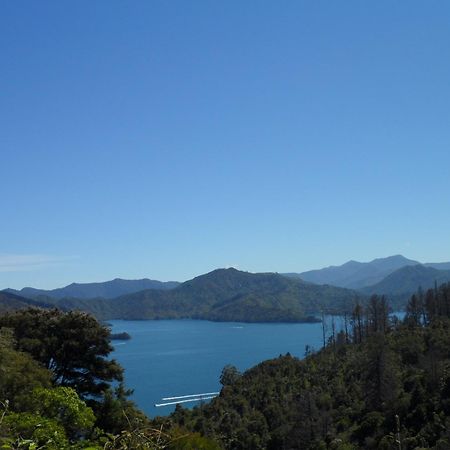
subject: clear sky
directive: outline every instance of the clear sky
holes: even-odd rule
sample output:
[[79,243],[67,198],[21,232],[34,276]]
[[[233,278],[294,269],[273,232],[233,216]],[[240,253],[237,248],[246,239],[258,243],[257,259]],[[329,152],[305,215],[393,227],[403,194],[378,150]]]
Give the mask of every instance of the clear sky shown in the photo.
[[0,5],[0,162],[1,166],[0,288],[32,286],[52,289],[72,282],[102,281],[116,277],[184,280],[219,267],[233,266],[248,271],[301,271],[355,259],[365,261],[398,253],[425,262],[450,261],[450,1],[259,1],[111,1],[2,1]]

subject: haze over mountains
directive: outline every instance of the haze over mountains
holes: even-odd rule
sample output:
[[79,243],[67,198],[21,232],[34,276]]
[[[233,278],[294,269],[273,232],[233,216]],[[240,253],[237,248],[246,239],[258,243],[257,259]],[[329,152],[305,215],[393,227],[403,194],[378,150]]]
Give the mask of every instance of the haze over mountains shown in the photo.
[[436,284],[438,285],[450,281],[450,270],[438,270],[430,266],[419,265],[413,266],[406,266],[392,273],[376,284],[362,289],[361,291],[367,295],[376,294],[384,294],[390,297],[408,297],[420,287],[425,290],[431,288]]
[[49,297],[38,297],[42,301],[46,301],[64,310],[77,309],[89,312],[101,319],[164,319],[187,318],[221,321],[265,322],[287,322],[316,321],[312,316],[323,308],[330,311],[351,308],[359,295],[354,291],[332,286],[321,286],[285,277],[275,273],[254,273],[243,272],[233,269],[218,269],[209,273],[195,278],[170,289],[149,289],[117,297],[113,299],[99,298],[86,299],[74,298],[53,299]]
[[332,266],[317,270],[312,270],[298,274],[298,278],[318,284],[326,284],[353,289],[359,289],[376,284],[384,278],[396,270],[406,266],[421,264],[417,261],[411,260],[406,258],[401,255],[396,255],[385,258],[379,258],[367,263],[351,260],[340,266]]
[[318,270],[289,274],[241,272],[235,269],[218,269],[183,283],[173,282],[162,282],[148,279],[136,280],[116,279],[101,283],[74,283],[62,288],[51,290],[24,288],[19,291],[8,289],[1,292],[0,310],[15,309],[32,305],[47,307],[54,305],[66,310],[78,309],[90,312],[102,319],[142,319],[191,318],[228,321],[299,321],[310,320],[310,316],[322,310],[330,312],[349,310],[358,298],[362,300],[373,294],[384,294],[398,308],[402,308],[411,294],[421,287],[425,290],[439,284],[450,281],[450,263],[431,263],[423,264],[400,255],[377,259],[366,263],[350,261],[340,266],[333,266]]
[[170,290],[158,290],[150,289],[118,297],[114,299],[92,299],[88,300],[72,299],[64,299],[57,301],[57,305],[64,309],[80,309],[88,311],[103,319],[163,319],[188,318],[221,321],[264,322],[276,322],[309,321],[313,319],[309,317],[323,308],[340,310],[351,306],[358,296],[357,292],[337,287],[316,285],[288,278],[276,273],[248,273],[231,268],[216,270],[188,281]]
[[301,273],[289,273],[285,276],[297,278],[317,284],[328,284],[357,290],[364,294],[409,295],[415,292],[420,285],[424,290],[433,286],[435,281],[439,283],[450,281],[450,262],[436,263],[427,263],[423,264],[417,261],[406,258],[400,254],[384,258],[379,258],[366,263],[352,260],[340,266],[332,266],[317,270],[313,270]]
[[181,283],[173,281],[163,282],[149,279],[127,280],[117,278],[111,281],[91,283],[73,283],[64,287],[51,290],[36,289],[31,287],[26,287],[20,290],[7,289],[6,291],[25,297],[35,299],[41,297],[48,297],[54,299],[61,299],[67,297],[72,297],[84,299],[100,297],[108,299],[131,293],[149,289],[158,289],[162,290],[171,289],[179,285]]
[[4,312],[31,307],[37,307],[48,308],[53,306],[49,303],[41,302],[22,297],[6,291],[0,291],[0,312]]

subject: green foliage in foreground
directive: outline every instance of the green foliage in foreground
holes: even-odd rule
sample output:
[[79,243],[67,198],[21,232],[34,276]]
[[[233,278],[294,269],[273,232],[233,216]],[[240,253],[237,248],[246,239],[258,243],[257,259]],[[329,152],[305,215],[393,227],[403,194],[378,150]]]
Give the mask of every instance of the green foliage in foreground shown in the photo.
[[388,321],[386,299],[373,297],[365,310],[357,304],[347,331],[331,336],[326,348],[301,360],[287,355],[260,364],[242,375],[228,366],[223,373],[224,386],[219,397],[210,403],[191,410],[177,409],[172,418],[176,423],[218,440],[224,448],[236,450],[259,449],[400,449],[407,450],[431,448],[450,449],[450,285],[444,285],[440,289],[413,297],[408,306],[408,313],[403,323]]
[[0,317],[0,327],[12,329],[17,349],[27,353],[51,372],[53,383],[57,385],[72,387],[82,396],[99,396],[109,385],[112,380],[121,381],[123,370],[115,361],[107,358],[112,349],[109,329],[99,324],[96,319],[86,313],[72,312],[64,313],[56,309],[46,310],[31,308]]
[[218,450],[217,444],[197,433],[191,433],[179,427],[173,427],[166,431],[164,426],[156,428],[148,418],[127,398],[130,393],[121,383],[114,390],[107,382],[115,378],[115,374],[123,374],[117,363],[106,358],[111,349],[109,341],[109,330],[84,313],[30,309],[16,312],[0,317],[0,402],[0,448],[14,450],[154,450],[158,449],[187,450],[191,449]]
[[[308,450],[393,449],[412,450],[427,449],[443,450],[450,448],[450,284],[425,292],[420,291],[409,300],[405,321],[389,321],[387,299],[373,296],[364,308],[358,304],[346,319],[345,329],[337,334],[332,328],[326,348],[317,353],[308,352],[304,361],[288,355],[264,362],[242,374],[234,366],[226,366],[220,379],[223,386],[220,396],[207,404],[188,411],[179,406],[170,417],[151,420],[141,413],[128,398],[129,392],[121,383],[113,389],[109,382],[108,365],[100,360],[106,375],[100,379],[101,371],[87,383],[77,382],[94,354],[76,355],[74,365],[55,347],[55,339],[66,349],[75,349],[78,343],[82,348],[90,342],[97,353],[97,359],[107,359],[109,349],[99,344],[109,337],[108,330],[82,313],[65,313],[37,310],[18,312],[0,318],[0,448],[34,450],[221,450],[285,450],[304,449]],[[36,328],[27,331],[19,319],[23,317]],[[88,334],[80,335],[87,323],[93,328]],[[55,354],[55,362],[47,363],[49,354]],[[53,340],[41,330],[51,330]],[[86,395],[86,385],[92,388],[91,395]],[[54,375],[62,372],[66,374],[63,378]],[[58,329],[64,323],[66,330]]]

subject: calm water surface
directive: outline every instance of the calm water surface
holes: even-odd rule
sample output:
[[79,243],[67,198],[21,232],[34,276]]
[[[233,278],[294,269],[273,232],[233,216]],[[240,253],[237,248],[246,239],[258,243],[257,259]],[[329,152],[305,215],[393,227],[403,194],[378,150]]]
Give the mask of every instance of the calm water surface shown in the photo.
[[[128,341],[112,341],[115,348],[113,355],[125,369],[125,381],[128,388],[135,389],[133,399],[141,409],[151,416],[168,414],[174,410],[173,406],[155,408],[154,403],[160,403],[162,398],[209,392],[220,391],[219,377],[224,366],[230,363],[243,371],[267,359],[273,358],[288,352],[297,357],[303,357],[306,344],[317,350],[322,346],[322,323],[288,324],[256,324],[186,320],[156,321],[129,321],[117,320],[110,322],[114,333],[126,331],[133,337]],[[335,318],[336,329],[343,328],[340,318]],[[328,336],[331,330],[331,318],[327,317]],[[395,312],[401,320],[404,316],[404,312]],[[195,403],[184,403],[185,408]]]
[[127,331],[133,338],[128,341],[113,341],[115,349],[113,355],[125,369],[125,380],[127,387],[134,389],[133,399],[141,409],[151,416],[168,414],[175,408],[171,406],[155,408],[153,403],[159,403],[163,397],[168,397],[199,393],[220,391],[219,378],[223,367],[228,364],[234,365],[242,371],[263,361],[289,352],[293,355],[303,357],[306,344],[319,350],[322,340],[322,323],[306,324],[268,324],[224,323],[188,320],[154,321],[128,321],[116,320],[111,322],[113,333]]

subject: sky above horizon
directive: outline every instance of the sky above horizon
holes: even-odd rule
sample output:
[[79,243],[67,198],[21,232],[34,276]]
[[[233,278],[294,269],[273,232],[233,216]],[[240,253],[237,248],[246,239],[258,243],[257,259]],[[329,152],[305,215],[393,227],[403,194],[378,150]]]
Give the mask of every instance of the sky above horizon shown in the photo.
[[423,262],[450,261],[450,182],[450,3],[445,1],[295,1],[277,2],[255,1],[91,1],[66,2],[44,1],[2,2],[0,6],[0,144],[2,219],[0,223],[0,289],[25,287],[54,288],[74,282],[102,281],[118,277],[182,281],[222,266],[251,271],[298,272],[353,260],[365,261],[398,253]]

